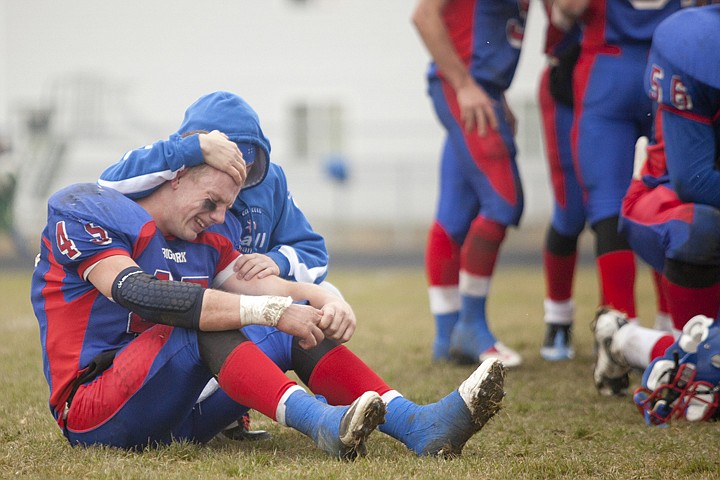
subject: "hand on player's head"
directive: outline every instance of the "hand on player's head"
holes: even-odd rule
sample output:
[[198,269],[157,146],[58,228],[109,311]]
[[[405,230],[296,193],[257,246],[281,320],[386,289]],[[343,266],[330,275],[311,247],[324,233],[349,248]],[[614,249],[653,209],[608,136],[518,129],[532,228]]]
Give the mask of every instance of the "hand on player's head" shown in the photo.
[[226,134],[217,130],[213,130],[212,132],[199,134],[199,139],[201,150],[205,159],[205,163],[230,175],[238,186],[242,186],[246,179],[250,166],[247,165],[240,150],[235,142],[229,140]]

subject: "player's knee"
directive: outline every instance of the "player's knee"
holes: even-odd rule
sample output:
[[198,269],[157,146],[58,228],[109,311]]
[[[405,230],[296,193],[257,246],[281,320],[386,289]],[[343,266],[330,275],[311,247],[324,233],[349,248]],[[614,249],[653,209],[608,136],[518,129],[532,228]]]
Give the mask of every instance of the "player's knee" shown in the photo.
[[311,349],[305,349],[300,346],[298,337],[293,338],[291,354],[293,369],[297,376],[307,385],[309,381],[313,371],[320,360],[337,347],[341,345],[330,339],[326,338],[318,345]]
[[197,331],[199,353],[202,360],[205,364],[214,374],[218,374],[225,361],[232,351],[240,344],[249,340],[239,329],[223,331],[211,332]]
[[693,222],[682,232],[683,242],[673,242],[673,238],[669,239],[670,248],[668,248],[667,257],[678,262],[701,266],[720,267],[720,210],[706,205],[695,205]]
[[554,255],[563,256],[567,256],[573,254],[577,251],[578,235],[564,235],[560,233],[552,226],[549,227],[546,237],[546,246],[548,251]]
[[707,265],[690,263],[670,258],[666,258],[663,273],[669,281],[678,285],[689,288],[705,288],[717,284],[720,280],[720,266],[716,265]]
[[596,235],[597,251],[598,256],[611,252],[622,250],[630,250],[631,248],[625,236],[619,233],[618,226],[619,220],[619,216],[613,216],[599,221],[591,226]]

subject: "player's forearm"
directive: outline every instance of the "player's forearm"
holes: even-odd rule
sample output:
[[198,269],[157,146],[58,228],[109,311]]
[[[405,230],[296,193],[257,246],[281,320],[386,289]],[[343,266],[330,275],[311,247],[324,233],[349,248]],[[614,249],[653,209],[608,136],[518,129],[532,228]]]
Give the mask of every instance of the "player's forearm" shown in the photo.
[[446,2],[439,0],[420,1],[412,17],[412,20],[420,36],[442,75],[456,91],[461,88],[469,82],[474,82],[466,66],[453,46],[446,28],[442,20],[441,12]]
[[[132,262],[129,257],[115,256],[106,261],[101,261],[90,273],[91,280],[98,289],[120,305],[140,316],[146,321],[194,330],[209,331],[218,331],[238,329],[252,324],[276,326],[285,309],[293,302],[289,296],[278,296],[260,295],[251,297],[205,288],[193,283],[158,279],[151,275],[144,273],[137,265],[131,264],[116,274],[118,266],[123,266],[124,258],[129,258],[125,263]],[[112,274],[115,280],[109,280]]]
[[288,297],[276,296],[256,296],[238,295],[217,290],[207,289],[204,293],[202,310],[199,323],[199,330],[206,331],[217,331],[237,329],[250,325],[261,325],[276,326],[283,313],[292,301]]
[[720,209],[720,173],[715,166],[717,155],[712,124],[709,118],[702,121],[697,121],[698,116],[680,114],[663,107],[659,112],[662,117],[663,133],[666,159],[670,180],[677,195],[684,202],[706,204]]
[[166,141],[158,141],[152,145],[127,152],[120,161],[110,166],[101,173],[98,183],[103,186],[112,188],[132,197],[132,194],[144,192],[156,187],[166,181],[174,178],[179,170],[186,167],[202,164],[204,160],[196,135],[181,140],[177,135]]
[[242,327],[240,312],[240,296],[212,289],[208,289],[204,291],[203,304],[199,324],[199,329],[203,331],[220,331],[225,330],[238,329]]
[[299,301],[306,300],[313,307],[320,309],[328,303],[339,299],[329,291],[315,284],[303,282],[291,282],[289,289],[289,294],[294,300]]

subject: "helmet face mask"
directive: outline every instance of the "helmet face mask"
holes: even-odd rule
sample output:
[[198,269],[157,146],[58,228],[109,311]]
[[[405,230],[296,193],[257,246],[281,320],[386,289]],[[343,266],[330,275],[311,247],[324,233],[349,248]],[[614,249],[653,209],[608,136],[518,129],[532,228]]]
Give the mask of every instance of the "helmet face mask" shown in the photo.
[[694,363],[676,364],[675,368],[665,372],[662,376],[670,379],[667,383],[662,383],[653,390],[643,387],[638,388],[633,395],[633,399],[639,411],[644,417],[647,424],[653,426],[666,426],[674,420],[703,421],[711,419],[718,411],[718,406],[720,402],[720,388],[706,381],[696,380],[697,374]]

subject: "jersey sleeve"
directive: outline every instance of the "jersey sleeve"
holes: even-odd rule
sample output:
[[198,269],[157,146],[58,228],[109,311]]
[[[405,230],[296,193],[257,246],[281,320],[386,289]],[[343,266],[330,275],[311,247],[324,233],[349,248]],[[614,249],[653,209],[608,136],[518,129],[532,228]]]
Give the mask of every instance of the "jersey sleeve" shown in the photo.
[[720,208],[720,173],[716,165],[718,154],[716,143],[718,124],[720,120],[720,90],[703,83],[683,69],[684,57],[673,62],[660,52],[655,51],[651,55],[646,76],[649,92],[658,104],[658,113],[661,117],[660,125],[665,146],[665,152],[670,181],[681,201],[705,204]]
[[281,168],[276,166],[278,170],[277,181],[274,197],[276,205],[270,244],[274,246],[267,253],[280,267],[280,276],[298,281],[312,283],[321,283],[327,275],[327,271],[329,258],[324,238],[311,228],[311,224],[296,203],[287,186],[287,180]]
[[[218,288],[230,277],[234,275],[233,267],[236,259],[242,254],[235,249],[233,244],[226,234],[221,231],[203,231],[193,243],[200,244],[206,248],[205,252],[209,253],[209,255],[199,254],[200,257],[207,257],[209,262],[209,269],[212,273],[211,288]],[[192,256],[198,256],[198,252],[194,252]]]
[[110,166],[101,173],[98,183],[102,186],[112,188],[124,194],[130,198],[141,198],[148,195],[166,181],[174,179],[180,170],[205,163],[200,147],[198,135],[193,135],[183,138],[175,133],[167,140],[158,141],[150,145],[127,152],[120,161]]
[[131,256],[135,247],[143,242],[143,237],[154,234],[153,224],[146,212],[130,200],[118,193],[90,184],[80,184],[60,191],[50,198],[48,205],[47,237],[54,257],[61,265],[77,269],[79,276],[85,278],[86,268],[109,256],[118,255]]

